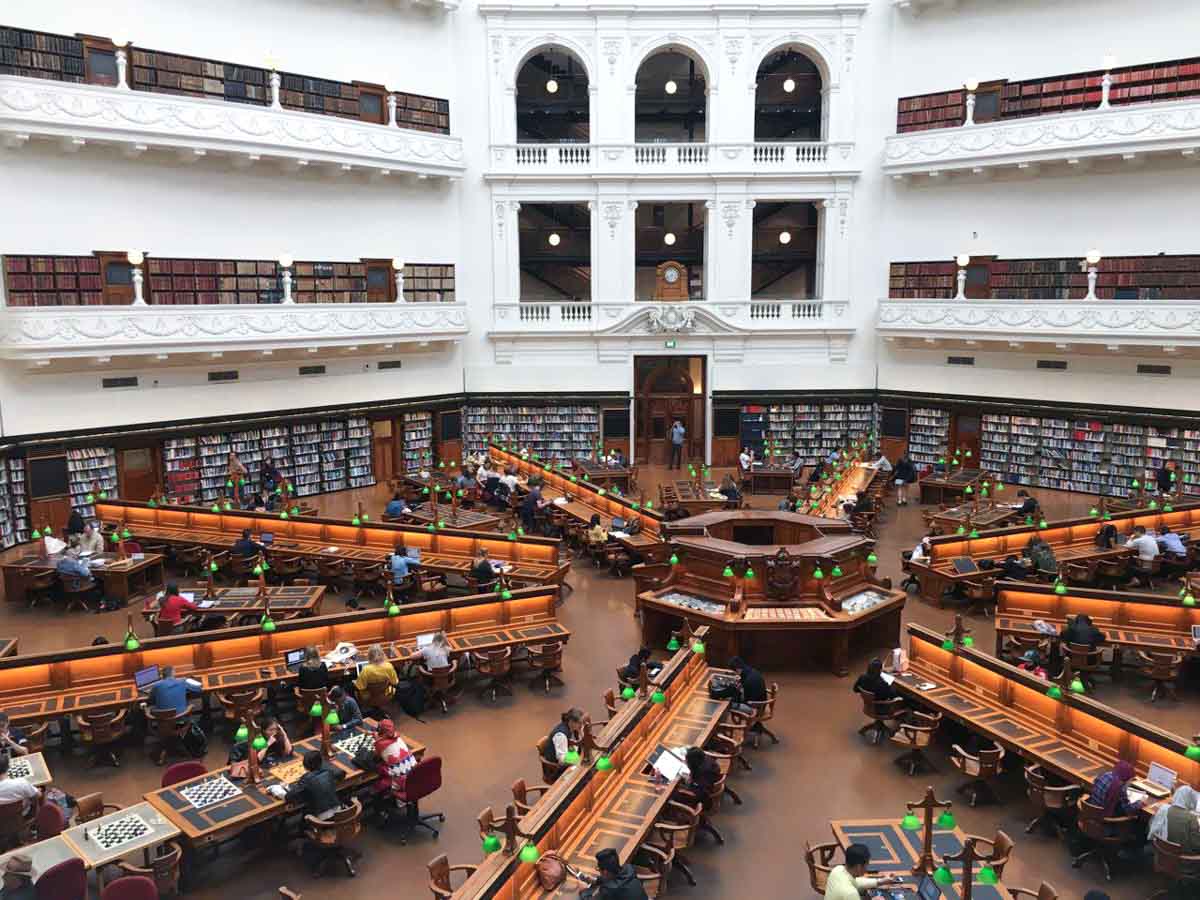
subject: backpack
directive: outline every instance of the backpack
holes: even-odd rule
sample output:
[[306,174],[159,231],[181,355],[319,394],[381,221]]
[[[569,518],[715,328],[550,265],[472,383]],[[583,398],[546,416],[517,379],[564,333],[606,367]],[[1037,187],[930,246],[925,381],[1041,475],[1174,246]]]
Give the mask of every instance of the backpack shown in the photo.
[[395,700],[404,712],[411,717],[420,721],[426,707],[426,694],[424,685],[418,678],[407,678],[398,682],[395,692]]
[[709,683],[709,694],[711,699],[720,700],[741,701],[742,693],[739,681],[718,675],[713,675]]
[[198,723],[192,722],[187,730],[182,736],[182,741],[185,748],[193,757],[198,758],[206,755],[208,747],[208,738]]

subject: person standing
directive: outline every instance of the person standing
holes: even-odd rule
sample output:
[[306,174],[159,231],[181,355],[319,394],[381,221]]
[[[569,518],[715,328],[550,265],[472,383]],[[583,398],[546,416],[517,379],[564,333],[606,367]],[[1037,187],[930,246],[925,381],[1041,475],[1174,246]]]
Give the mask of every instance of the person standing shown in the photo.
[[906,452],[900,459],[893,470],[894,480],[897,491],[897,505],[902,506],[908,505],[907,486],[917,481],[916,469]]
[[670,468],[682,468],[682,454],[686,430],[682,422],[677,418],[670,429],[671,447]]

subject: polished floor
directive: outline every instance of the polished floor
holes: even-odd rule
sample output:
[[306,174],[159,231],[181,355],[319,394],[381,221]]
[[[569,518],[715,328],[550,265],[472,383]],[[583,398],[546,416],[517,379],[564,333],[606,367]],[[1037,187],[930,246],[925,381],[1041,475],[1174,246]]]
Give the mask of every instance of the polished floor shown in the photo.
[[[602,691],[613,682],[613,669],[638,645],[638,631],[632,615],[632,580],[616,580],[580,562],[569,577],[575,588],[560,613],[573,634],[565,659],[565,687],[549,697],[523,686],[494,705],[468,692],[448,716],[430,714],[424,723],[398,717],[400,729],[421,739],[444,760],[444,787],[425,807],[447,814],[439,840],[419,834],[403,847],[396,836],[368,827],[360,840],[363,856],[356,881],[335,874],[314,881],[297,859],[279,851],[253,851],[235,843],[224,848],[216,861],[202,863],[191,896],[205,900],[234,897],[267,900],[281,884],[302,892],[305,899],[357,897],[428,897],[426,862],[442,852],[454,863],[477,863],[482,856],[475,820],[483,806],[504,807],[513,779],[539,780],[533,745],[571,704],[603,717]],[[899,748],[868,745],[855,733],[863,721],[848,680],[820,672],[769,672],[781,687],[776,727],[782,742],[750,753],[755,770],[735,776],[744,806],[725,806],[718,822],[727,842],[717,847],[707,836],[690,856],[700,885],[690,889],[680,879],[672,894],[700,898],[807,898],[811,896],[803,859],[804,844],[830,841],[830,818],[900,818],[905,800],[918,800],[929,783],[942,798],[955,799],[956,776],[941,745],[932,756],[937,772],[910,779],[891,763]],[[1042,879],[1054,884],[1062,898],[1080,898],[1089,888],[1104,887],[1114,899],[1141,900],[1159,886],[1147,863],[1137,874],[1120,875],[1107,886],[1096,862],[1073,870],[1064,844],[1051,838],[1023,833],[1031,814],[1017,772],[1000,788],[1000,804],[955,810],[966,832],[990,837],[1000,827],[1017,840],[1016,856],[1003,878],[1007,884],[1036,888]],[[72,615],[0,603],[0,636],[18,636],[24,652],[85,645],[97,635],[119,640],[125,626],[125,614]],[[87,770],[80,759],[64,759],[54,750],[48,754],[56,783],[73,795],[102,789],[106,802],[129,804],[157,785],[162,771],[148,762],[140,747],[127,747],[122,768]],[[1178,703],[1150,705],[1148,687],[1133,675],[1116,684],[1102,682],[1096,698],[1177,734],[1192,735],[1200,698],[1194,678],[1181,685]],[[897,509],[891,502],[879,542],[880,572],[898,580],[900,550],[911,548],[923,533],[918,506]],[[324,515],[350,515],[359,499],[370,509],[382,509],[386,491],[378,487],[319,498]],[[1084,514],[1091,501],[1086,496],[1038,492],[1049,517]],[[910,597],[905,618],[936,628],[948,628],[952,616]],[[970,621],[979,648],[992,647],[992,623],[977,618]],[[228,747],[224,737],[215,738],[208,755],[209,765],[221,765]],[[648,485],[667,473],[648,469],[641,478]],[[758,497],[751,504],[773,507],[778,498]],[[326,604],[326,612],[340,608],[336,599]]]

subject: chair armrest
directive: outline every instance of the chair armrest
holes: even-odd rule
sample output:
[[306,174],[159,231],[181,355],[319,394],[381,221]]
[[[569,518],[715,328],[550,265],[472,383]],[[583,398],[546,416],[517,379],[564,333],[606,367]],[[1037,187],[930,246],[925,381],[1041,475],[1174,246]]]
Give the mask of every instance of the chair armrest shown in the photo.
[[968,841],[974,841],[977,845],[982,844],[986,845],[989,854],[994,853],[994,841],[977,835],[965,835],[963,839],[964,844]]
[[957,743],[952,745],[952,750],[954,753],[962,758],[972,760],[970,761],[979,762],[978,757],[968,753],[959,745]]
[[119,860],[114,864],[124,873],[130,875],[137,875],[151,877],[153,876],[153,870],[135,866],[125,860]]
[[448,868],[450,872],[462,871],[468,873],[468,876],[474,873],[478,868],[476,865],[461,864],[457,865],[452,865]]

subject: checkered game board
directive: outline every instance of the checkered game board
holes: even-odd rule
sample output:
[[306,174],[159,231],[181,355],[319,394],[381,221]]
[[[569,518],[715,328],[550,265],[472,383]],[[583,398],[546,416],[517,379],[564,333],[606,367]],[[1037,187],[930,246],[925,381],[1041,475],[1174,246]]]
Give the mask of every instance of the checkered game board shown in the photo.
[[214,804],[219,803],[241,794],[241,788],[229,781],[225,776],[221,775],[197,783],[181,789],[180,793],[195,809],[202,809]]
[[340,741],[334,742],[334,747],[340,752],[346,753],[352,757],[364,748],[373,749],[374,745],[375,735],[369,732],[359,732]]
[[107,851],[143,837],[151,833],[151,827],[139,814],[130,814],[89,830],[85,830],[86,839],[92,841],[103,850]]
[[33,769],[29,761],[23,757],[18,756],[10,757],[8,772],[9,778],[29,778],[33,776]]

